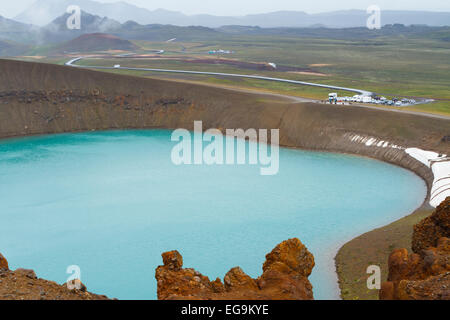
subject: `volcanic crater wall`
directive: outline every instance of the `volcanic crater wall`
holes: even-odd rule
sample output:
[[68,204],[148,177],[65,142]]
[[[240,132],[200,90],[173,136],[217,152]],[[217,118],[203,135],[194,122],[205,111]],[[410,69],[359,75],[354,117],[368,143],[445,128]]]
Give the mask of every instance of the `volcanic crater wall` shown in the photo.
[[348,153],[368,156],[407,168],[417,173],[430,185],[433,177],[430,170],[404,152],[404,148],[413,147],[450,154],[450,142],[443,138],[450,135],[450,120],[346,106],[342,107],[309,103],[295,103],[288,99],[267,95],[252,94],[198,85],[126,76],[60,66],[7,60],[0,60],[0,138],[42,134],[117,129],[154,128],[180,128],[193,129],[194,120],[202,120],[204,129],[213,128],[225,129],[230,128],[280,128],[280,146]]

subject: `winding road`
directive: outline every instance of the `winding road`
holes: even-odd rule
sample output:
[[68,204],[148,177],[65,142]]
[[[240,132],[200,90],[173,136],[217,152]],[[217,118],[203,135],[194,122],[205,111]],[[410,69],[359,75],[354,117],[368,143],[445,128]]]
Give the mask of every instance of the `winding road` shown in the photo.
[[[359,89],[342,87],[315,83],[263,76],[239,74],[209,72],[182,70],[164,69],[146,68],[137,68],[117,66],[112,67],[100,66],[87,66],[77,65],[76,63],[88,57],[80,57],[74,58],[65,63],[65,65],[70,67],[91,69],[108,70],[121,70],[142,71],[168,73],[185,74],[208,75],[241,78],[254,79],[279,82],[316,87],[353,92],[363,96],[371,96],[375,93],[368,91]],[[447,120],[450,120],[450,116],[441,115],[421,112],[405,110],[383,108],[374,106],[355,104],[351,104],[353,106],[381,111],[387,111],[422,116]],[[309,99],[286,95],[278,94],[269,94],[271,95],[283,97],[299,102],[318,102],[317,100]],[[418,104],[429,103],[433,101],[425,99],[424,101],[417,103]],[[251,90],[245,90],[235,89],[239,91],[246,91],[251,92]]]
[[352,92],[359,94],[363,96],[370,96],[374,93],[367,91],[358,89],[335,86],[293,80],[253,75],[236,74],[228,73],[205,72],[199,71],[180,70],[145,68],[117,67],[91,66],[82,66],[73,64],[80,61],[87,57],[79,57],[71,60],[64,64],[67,66],[82,68],[99,69],[117,69],[137,71],[164,72],[163,73],[191,74],[221,76],[240,78],[254,79],[287,83],[310,86],[330,89],[335,90],[340,90]]

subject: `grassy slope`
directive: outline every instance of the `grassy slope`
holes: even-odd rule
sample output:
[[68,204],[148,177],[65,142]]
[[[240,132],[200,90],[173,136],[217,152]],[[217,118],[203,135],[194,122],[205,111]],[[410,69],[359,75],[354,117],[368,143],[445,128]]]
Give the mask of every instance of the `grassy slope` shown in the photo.
[[341,294],[342,298],[348,300],[378,300],[378,290],[369,290],[366,283],[368,276],[366,273],[367,266],[374,265],[380,266],[382,273],[382,281],[387,281],[388,269],[387,260],[392,250],[399,248],[408,248],[410,251],[413,230],[413,226],[423,219],[431,214],[432,210],[419,209],[414,213],[385,227],[371,231],[351,241],[343,246],[336,257],[337,270],[340,282]]
[[[246,37],[240,36],[215,41],[186,43],[167,43],[139,41],[135,42],[144,49],[167,49],[165,56],[181,55],[179,50],[186,48],[182,55],[200,57],[212,49],[227,49],[236,51],[233,55],[227,55],[223,57],[252,62],[274,62],[278,64],[310,69],[329,75],[325,77],[293,73],[247,70],[225,65],[207,65],[187,63],[177,61],[145,60],[134,61],[129,59],[104,62],[107,66],[118,63],[128,66],[227,72],[256,74],[351,87],[364,89],[386,95],[415,96],[427,97],[441,100],[433,104],[414,106],[411,110],[445,114],[450,114],[450,42],[433,39],[418,39],[384,38],[373,40],[343,40],[286,38],[264,36]],[[199,76],[182,76],[187,79],[210,83],[252,88],[320,99],[325,99],[329,90],[295,86],[254,80],[231,80],[226,78]],[[86,64],[98,64],[98,61],[85,61]]]
[[[252,79],[246,79],[219,77],[202,75],[176,74],[164,73],[152,73],[139,71],[123,70],[105,70],[109,72],[137,76],[175,80],[183,80],[229,87],[234,87],[244,89],[255,89],[265,92],[277,93],[314,99],[325,99],[330,91],[329,89],[316,88],[312,87],[289,84]],[[212,71],[210,66],[191,64],[187,65],[183,63],[145,60],[143,61],[134,61],[130,59],[122,60],[113,60],[103,61],[91,59],[91,60],[82,60],[81,65],[106,65],[121,64],[125,66],[152,68],[175,69],[206,71]],[[214,68],[214,72],[239,73],[256,74],[255,72],[248,70],[237,69],[224,66],[219,66]],[[282,73],[270,73],[258,72],[258,74],[266,74],[273,77],[280,77],[297,79],[301,80],[301,77],[290,76]],[[343,91],[339,91],[339,95],[354,95],[354,93]]]

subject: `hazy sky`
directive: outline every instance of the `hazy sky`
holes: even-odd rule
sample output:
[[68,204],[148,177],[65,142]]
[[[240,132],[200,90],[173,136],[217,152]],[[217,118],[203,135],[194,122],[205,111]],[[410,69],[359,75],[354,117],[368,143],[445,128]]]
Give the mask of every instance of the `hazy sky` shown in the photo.
[[[382,9],[403,10],[414,10],[445,11],[450,12],[450,0],[343,0],[224,0],[220,1],[216,0],[126,0],[126,2],[153,10],[159,8],[183,12],[187,14],[191,14],[206,13],[218,15],[243,15],[251,13],[261,13],[282,10],[291,10],[304,11],[310,13],[352,9],[366,9],[369,5],[378,4]],[[18,14],[36,0],[1,0],[0,10],[0,14],[8,17],[12,17]],[[117,2],[117,0],[96,0],[100,2]]]

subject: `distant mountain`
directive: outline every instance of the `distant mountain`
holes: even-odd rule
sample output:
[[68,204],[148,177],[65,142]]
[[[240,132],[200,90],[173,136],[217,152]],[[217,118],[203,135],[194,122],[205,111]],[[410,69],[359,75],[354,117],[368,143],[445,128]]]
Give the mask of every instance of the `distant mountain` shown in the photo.
[[26,31],[33,27],[32,26],[27,24],[22,23],[0,16],[0,30],[3,32],[13,32],[15,31],[17,32]]
[[122,24],[115,20],[94,15],[82,11],[81,16],[81,30],[69,30],[65,24],[70,14],[65,14],[57,18],[47,25],[41,28],[39,34],[39,43],[53,44],[68,41],[76,38],[84,34],[102,33],[106,33],[130,40],[165,41],[172,38],[187,41],[203,39],[218,38],[222,35],[227,36],[213,29],[204,27],[182,27],[170,25],[159,25],[155,24],[149,25],[142,25],[132,21],[128,21]]
[[97,51],[120,50],[134,50],[137,48],[134,44],[127,40],[124,40],[116,36],[108,34],[100,33],[96,33],[92,34],[85,34],[77,38],[65,43],[58,47],[57,51],[62,52],[92,52]]
[[386,25],[379,30],[370,30],[366,27],[346,28],[325,28],[321,27],[313,28],[267,28],[253,27],[231,26],[226,26],[215,29],[219,32],[231,35],[262,36],[272,36],[292,38],[320,38],[342,40],[366,41],[366,40],[386,37],[403,39],[408,38],[422,38],[426,39],[430,38],[446,42],[450,42],[450,27],[432,27],[421,25],[407,26],[400,24],[395,24],[391,25]]
[[[422,25],[407,26],[400,24],[388,24],[380,30],[369,30],[365,27],[358,27],[326,28],[321,24],[314,23],[315,27],[266,27],[238,25],[227,25],[217,28],[212,28],[200,26],[182,26],[155,24],[140,24],[131,20],[123,23],[110,18],[81,11],[81,30],[69,30],[66,25],[69,14],[65,12],[43,27],[39,27],[0,17],[0,40],[8,41],[3,44],[4,52],[12,52],[14,46],[19,51],[25,48],[19,48],[10,42],[37,45],[55,45],[75,39],[85,34],[110,34],[125,40],[165,41],[176,37],[178,41],[199,41],[210,40],[219,41],[234,35],[268,35],[288,37],[346,39],[370,39],[379,37],[396,35],[400,37],[408,37],[417,36],[424,37],[429,36],[446,42],[450,39],[448,27],[429,27]],[[247,19],[253,25],[263,24],[260,16],[265,16],[264,25],[276,25],[281,18],[287,24],[299,21],[310,26],[315,21],[307,13],[299,13],[285,11],[263,15],[255,15],[231,19],[242,23],[242,19]],[[342,23],[361,18],[356,10],[315,15],[323,20],[333,21],[338,16],[346,16]],[[415,13],[409,12],[403,18],[421,22],[429,18],[424,13],[421,20],[415,20]],[[389,18],[389,14],[385,12],[383,16],[384,22],[397,21],[393,18]],[[50,3],[55,0],[39,0],[38,2]],[[77,51],[75,48],[66,48],[65,51]],[[201,16],[204,22],[210,16]],[[81,0],[90,3],[95,2],[88,0]],[[105,39],[99,38],[106,44]],[[220,24],[226,22],[224,18]],[[439,16],[445,17],[446,13]],[[95,45],[93,50],[97,52]],[[88,39],[83,39],[86,43]]]
[[[180,26],[201,26],[215,28],[227,25],[234,25],[257,26],[266,28],[283,27],[307,27],[319,25],[336,28],[365,27],[368,16],[365,10],[352,10],[315,14],[293,11],[282,11],[263,14],[255,14],[238,17],[216,16],[203,14],[199,15],[188,15],[178,12],[160,9],[152,11],[123,2],[109,3],[101,3],[90,0],[37,0],[33,5],[17,16],[15,20],[25,23],[43,26],[65,13],[68,5],[78,5],[84,11],[102,17],[107,17],[122,23],[130,20],[142,24],[168,24]],[[382,24],[403,24],[407,25],[422,24],[433,26],[450,26],[450,13],[413,11],[382,11]]]
[[9,19],[0,16],[0,39],[5,40],[10,40],[18,42],[28,42],[32,41],[32,40],[39,28],[29,25],[25,24]]
[[94,33],[109,33],[120,30],[123,27],[120,23],[112,19],[99,17],[82,11],[81,14],[81,28],[72,30],[67,28],[66,22],[70,14],[67,13],[57,18],[47,25],[41,28],[40,35],[41,40],[47,43],[55,43],[70,40],[85,34]]
[[129,21],[122,25],[122,29],[114,31],[114,34],[127,39],[134,40],[160,41],[164,41],[175,38],[179,41],[189,41],[213,39],[218,40],[223,37],[227,37],[227,35],[211,28],[196,26],[180,27],[182,26],[164,25],[158,24],[142,25]]
[[81,30],[68,30],[66,24],[68,14],[62,15],[46,26],[41,28],[39,35],[40,43],[60,43],[74,39],[84,34],[101,33],[107,33],[128,40],[164,41],[175,38],[179,41],[186,41],[219,40],[234,35],[267,35],[309,38],[354,39],[367,39],[379,37],[396,35],[400,36],[423,35],[440,29],[445,34],[450,29],[445,27],[429,27],[421,25],[413,26],[406,26],[399,24],[387,25],[380,30],[370,30],[365,27],[351,28],[325,28],[320,26],[313,28],[266,28],[234,25],[217,28],[210,28],[198,26],[183,27],[179,26],[155,24],[143,25],[133,21],[128,21],[122,24],[115,20],[94,15],[81,11]]
[[[438,12],[416,11],[401,11],[383,10],[381,13],[381,22],[383,26],[385,25],[402,24],[407,26],[412,25],[445,26],[450,26],[450,12]],[[310,25],[317,24],[321,24],[327,27],[340,28],[365,27],[369,16],[366,11],[358,10],[347,10],[345,11],[341,11],[322,13],[311,15]]]
[[[344,28],[365,27],[369,16],[366,11],[360,10],[348,10],[346,11],[340,11],[316,14],[308,14],[303,12],[289,11],[282,11],[263,14],[248,15],[241,17],[219,17],[207,15],[185,16],[190,18],[188,24],[202,25],[209,27],[216,28],[227,25],[256,26],[263,28],[274,28],[281,27],[300,28],[321,26],[331,28]],[[435,12],[409,11],[382,11],[381,19],[382,25],[397,24],[411,25],[450,26],[450,12],[445,13]],[[180,21],[186,21],[186,19]]]
[[102,17],[95,15],[82,11],[81,14],[81,21],[80,30],[69,30],[67,27],[67,21],[70,15],[67,13],[57,18],[43,28],[44,30],[48,30],[54,32],[62,32],[69,31],[87,33],[94,31],[103,31],[103,32],[120,29],[122,27],[121,23],[115,20],[106,17]]
[[155,23],[159,23],[176,24],[177,19],[184,19],[184,15],[180,13],[163,10],[158,10],[152,11],[129,4],[125,2],[105,3],[101,3],[90,0],[38,0],[24,11],[14,18],[15,20],[40,26],[44,26],[66,12],[67,8],[71,5],[76,5],[80,7],[82,11],[88,12],[92,14],[116,20],[122,23],[132,20],[142,24]]
[[[170,25],[153,24],[143,25],[133,21],[128,21],[122,24],[115,20],[81,11],[81,30],[69,30],[66,24],[69,14],[65,13],[42,28],[24,24],[0,17],[0,40],[11,40],[29,45],[59,47],[58,44],[75,39],[85,34],[107,33],[126,40],[164,41],[175,38],[179,41],[220,41],[229,37],[242,35],[251,36],[255,35],[300,38],[321,38],[351,40],[357,40],[372,39],[385,36],[433,38],[447,42],[449,41],[450,27],[430,27],[423,25],[406,26],[401,24],[386,25],[380,30],[370,30],[365,27],[341,28],[326,28],[321,26],[296,28],[286,27],[263,28],[256,26],[248,26],[230,25],[217,28],[211,28],[199,26],[190,26],[186,27]],[[79,51],[69,48],[65,51]]]
[[25,54],[30,48],[29,46],[22,44],[17,43],[10,41],[0,40],[0,56],[16,56]]

